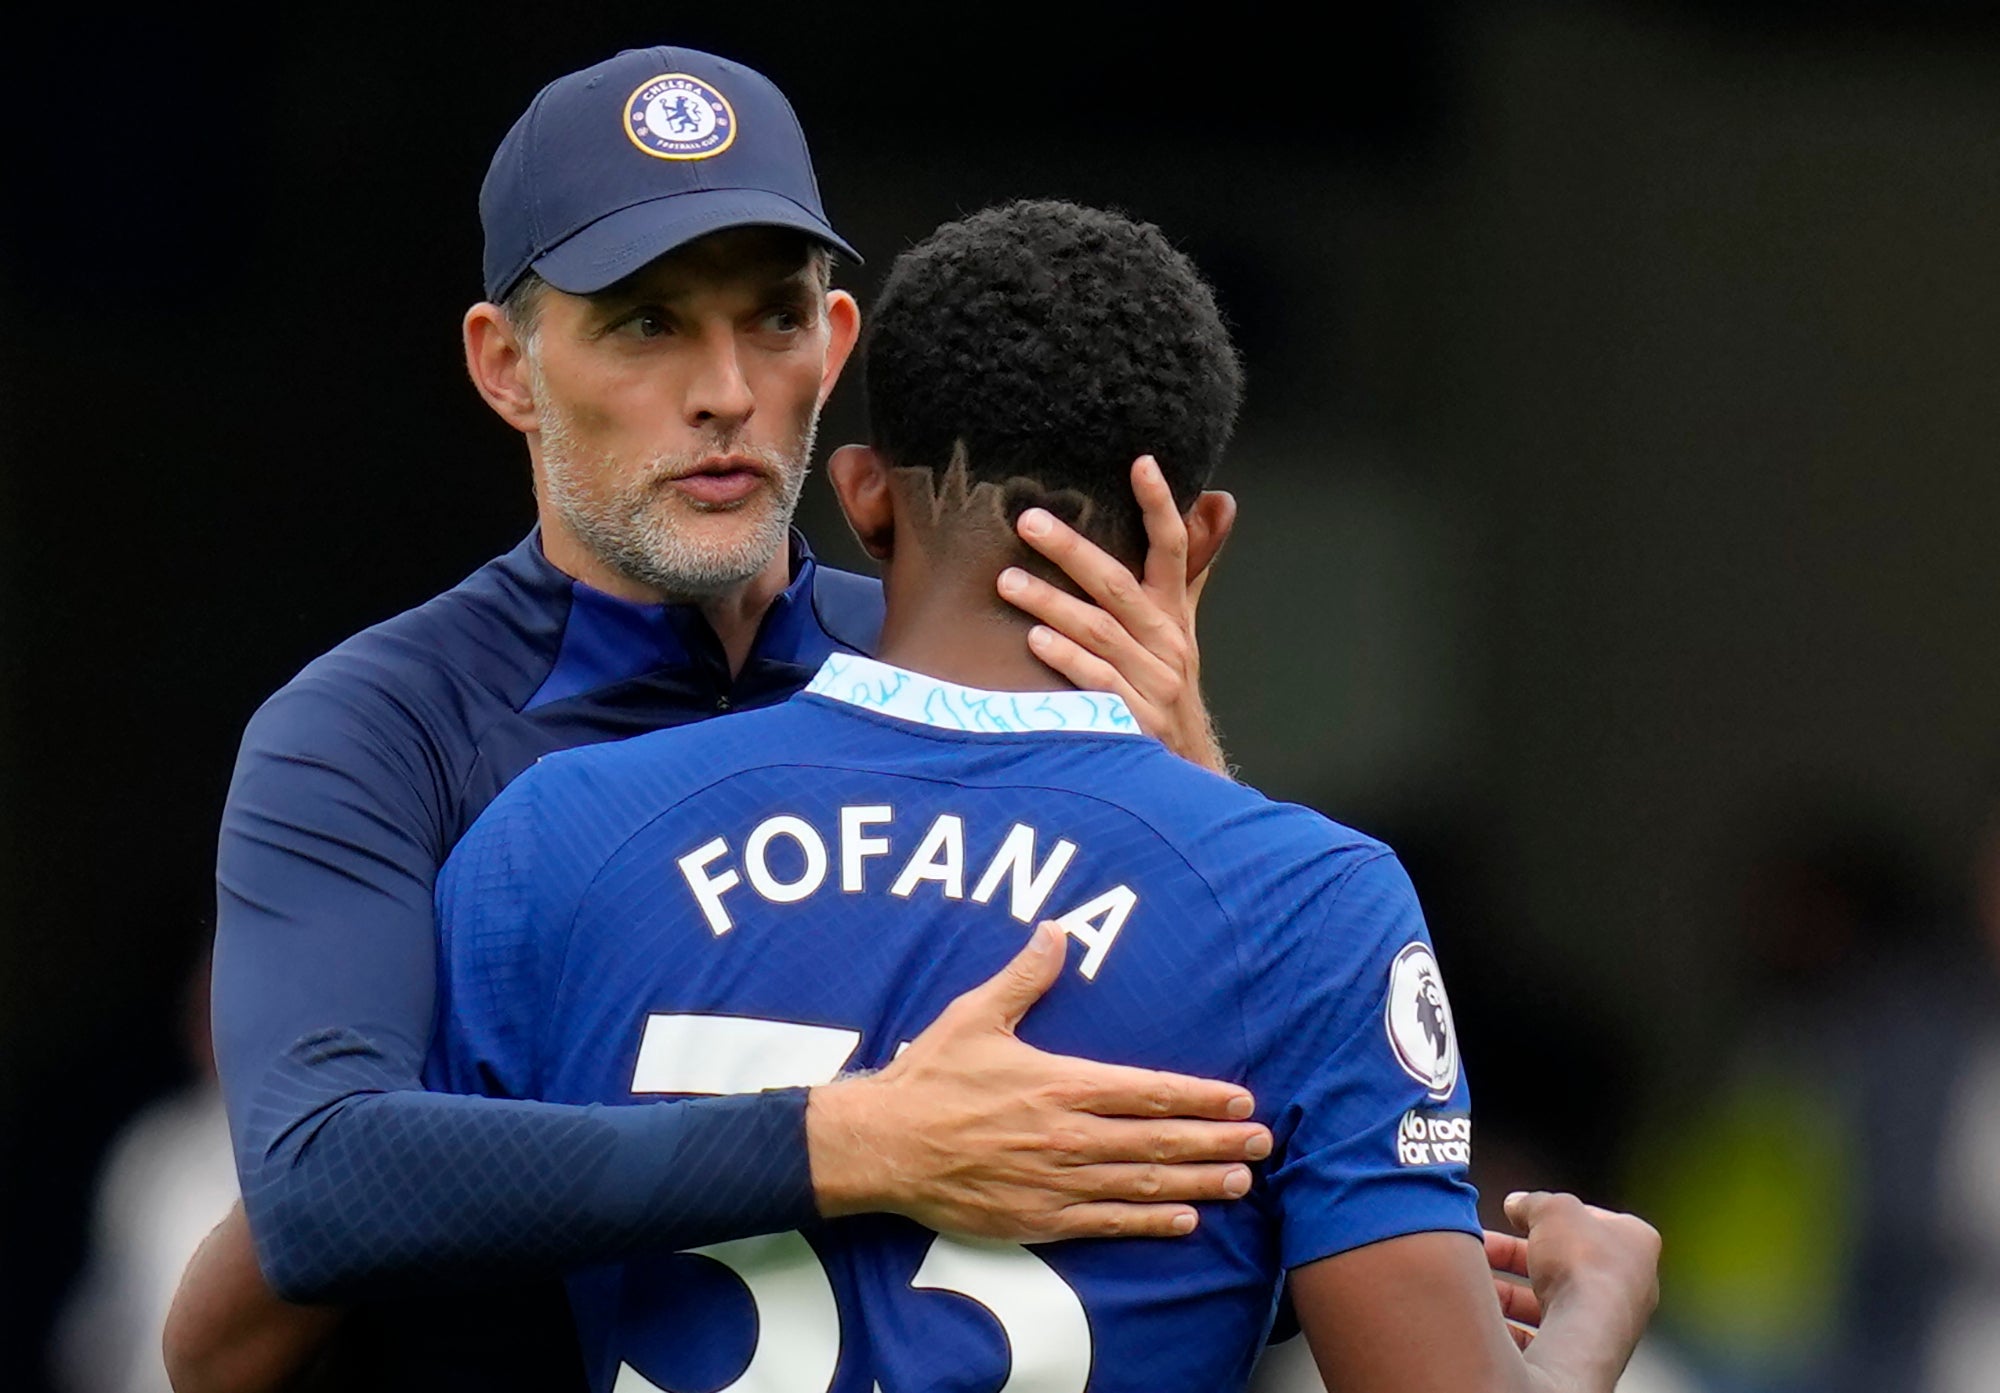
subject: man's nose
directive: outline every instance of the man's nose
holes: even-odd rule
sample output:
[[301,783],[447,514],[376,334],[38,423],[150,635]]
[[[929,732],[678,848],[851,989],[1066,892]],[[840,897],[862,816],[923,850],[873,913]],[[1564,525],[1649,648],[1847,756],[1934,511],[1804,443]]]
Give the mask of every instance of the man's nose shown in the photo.
[[702,341],[686,396],[686,416],[691,425],[733,427],[747,420],[755,409],[754,396],[743,370],[734,334],[711,334]]

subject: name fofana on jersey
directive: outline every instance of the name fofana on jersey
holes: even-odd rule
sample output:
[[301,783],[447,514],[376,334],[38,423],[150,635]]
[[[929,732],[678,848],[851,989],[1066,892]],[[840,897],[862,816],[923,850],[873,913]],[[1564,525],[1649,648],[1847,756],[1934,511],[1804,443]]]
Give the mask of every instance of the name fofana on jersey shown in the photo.
[[[677,865],[713,934],[719,937],[734,928],[728,897],[753,893],[772,904],[794,904],[809,899],[828,884],[831,859],[827,838],[805,818],[779,813],[756,824],[738,850],[719,835],[677,858]],[[1139,898],[1127,884],[1118,883],[1056,916],[1042,915],[1078,848],[1073,842],[1059,838],[1038,863],[1036,829],[1017,821],[973,880],[970,899],[986,905],[1005,887],[1009,914],[1024,925],[1048,916],[1087,949],[1077,971],[1093,980]],[[907,899],[925,885],[946,899],[965,900],[968,874],[963,819],[954,813],[939,814],[888,883],[888,894]],[[841,807],[836,838],[841,893],[858,894],[881,884],[893,861],[890,837],[870,833],[895,821],[890,804]],[[788,842],[776,868],[772,864],[773,843]],[[871,869],[868,863],[879,858],[889,864]]]

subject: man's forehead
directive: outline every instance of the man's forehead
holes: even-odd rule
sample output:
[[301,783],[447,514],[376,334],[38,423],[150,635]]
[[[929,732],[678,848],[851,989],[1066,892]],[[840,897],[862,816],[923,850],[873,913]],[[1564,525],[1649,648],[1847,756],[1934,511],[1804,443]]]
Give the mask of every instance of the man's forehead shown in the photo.
[[741,227],[710,233],[667,253],[590,298],[620,300],[684,296],[718,284],[770,285],[792,280],[807,281],[814,275],[816,243],[803,235],[783,228]]

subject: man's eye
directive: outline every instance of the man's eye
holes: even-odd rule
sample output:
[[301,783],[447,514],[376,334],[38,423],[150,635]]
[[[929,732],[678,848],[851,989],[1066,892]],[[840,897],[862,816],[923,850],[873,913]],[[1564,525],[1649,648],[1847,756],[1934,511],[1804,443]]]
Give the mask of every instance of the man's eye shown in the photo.
[[767,311],[762,322],[766,328],[783,333],[793,333],[805,327],[805,316],[794,307],[781,307]]
[[654,338],[669,333],[670,326],[664,314],[653,310],[642,310],[631,315],[617,326],[622,333],[641,338]]

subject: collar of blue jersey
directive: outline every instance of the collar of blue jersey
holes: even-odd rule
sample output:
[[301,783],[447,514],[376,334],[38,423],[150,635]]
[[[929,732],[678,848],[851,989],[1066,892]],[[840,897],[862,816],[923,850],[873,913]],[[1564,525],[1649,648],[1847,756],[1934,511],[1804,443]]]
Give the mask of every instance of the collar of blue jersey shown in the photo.
[[888,716],[949,731],[976,734],[1003,734],[1059,732],[1133,735],[1143,734],[1125,701],[1115,694],[1075,690],[1016,692],[995,692],[965,687],[855,654],[837,653],[825,659],[806,692]]
[[[643,603],[618,598],[561,573],[542,553],[539,527],[527,541],[536,563],[570,591],[570,604],[556,662],[527,705],[531,709],[655,670],[690,666],[704,652],[719,658],[720,647],[698,605]],[[791,582],[772,603],[760,625],[751,657],[787,662],[812,661],[804,652],[818,632],[811,596],[817,562],[801,532],[790,531]]]

